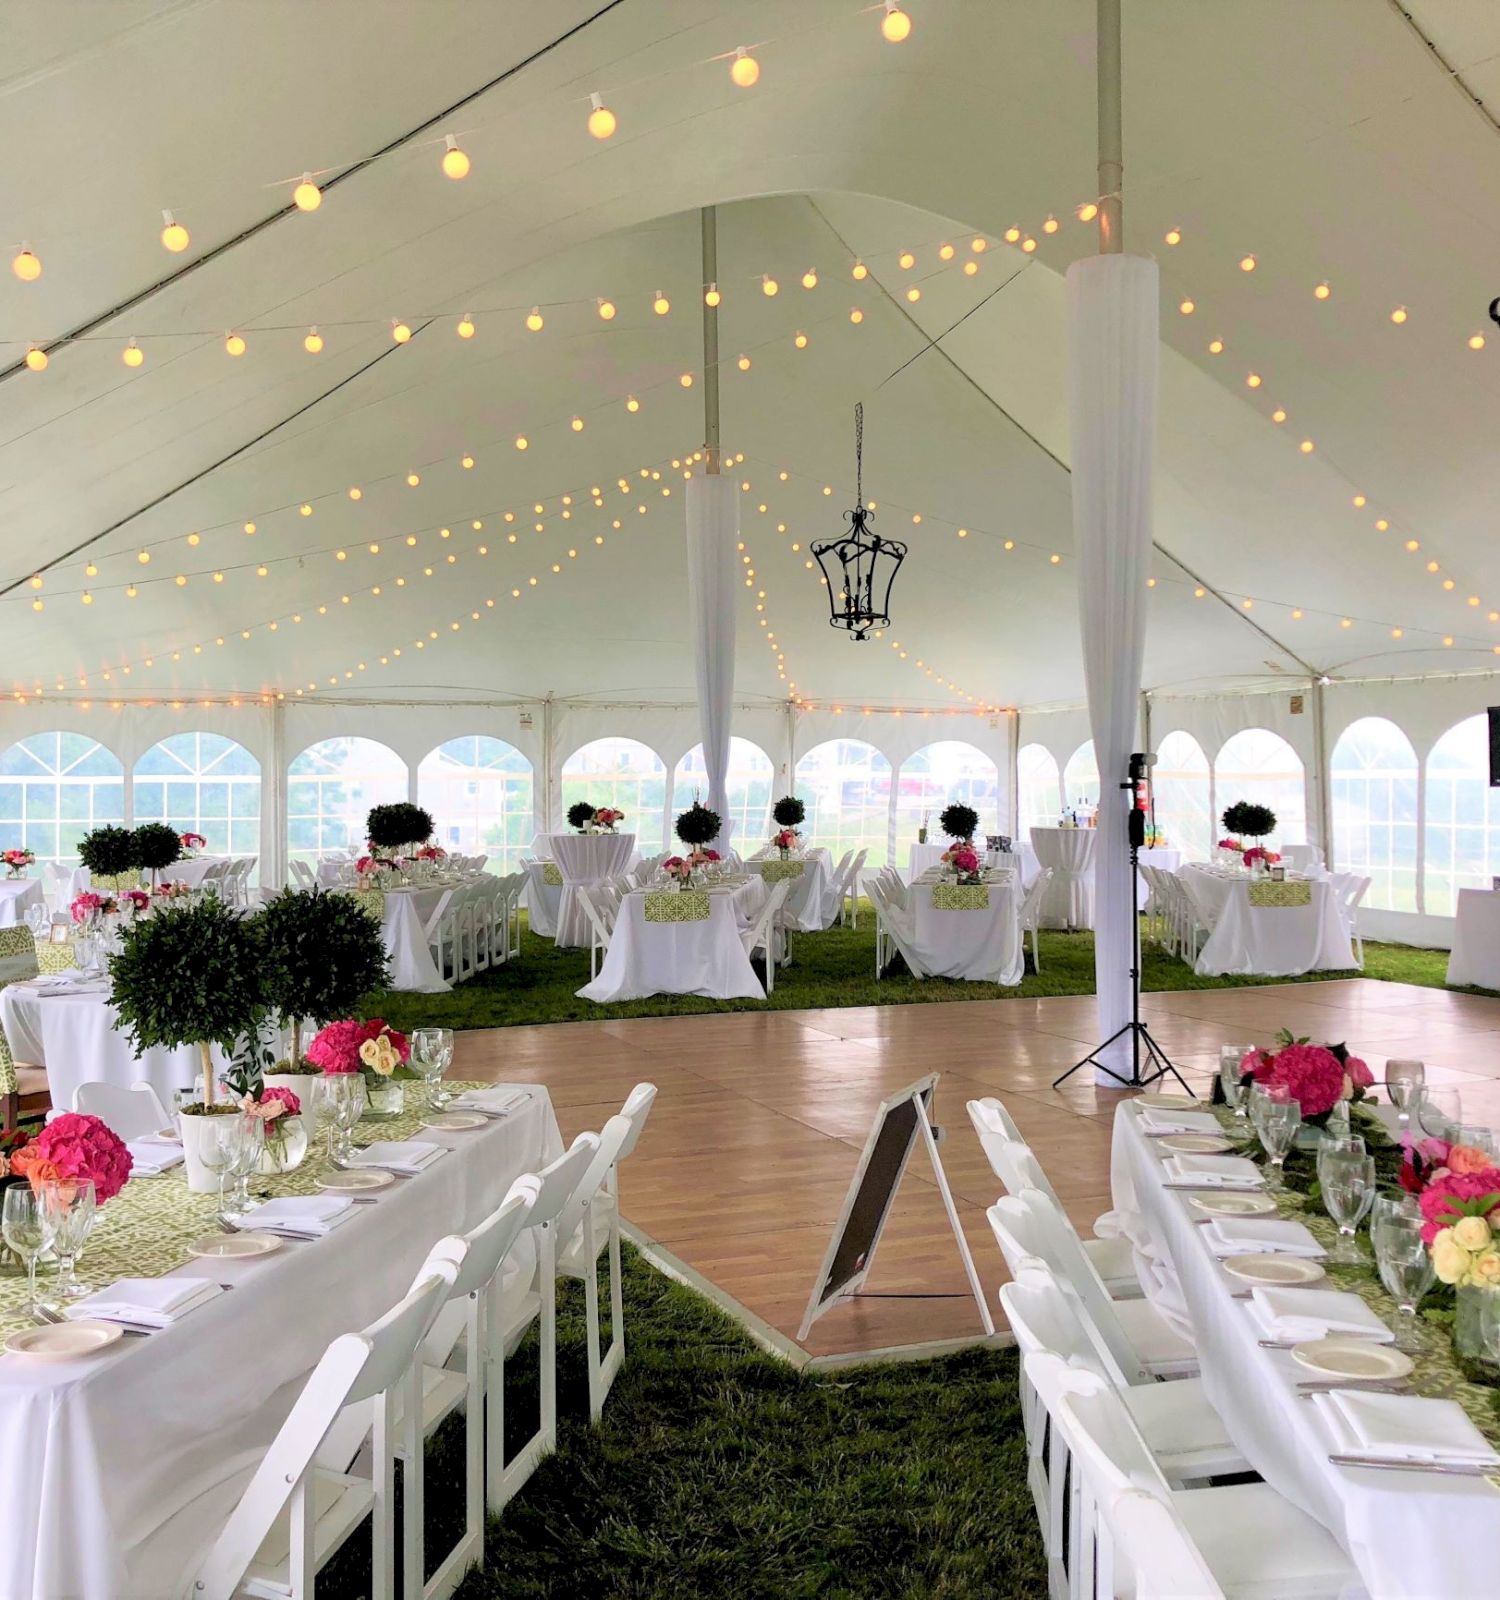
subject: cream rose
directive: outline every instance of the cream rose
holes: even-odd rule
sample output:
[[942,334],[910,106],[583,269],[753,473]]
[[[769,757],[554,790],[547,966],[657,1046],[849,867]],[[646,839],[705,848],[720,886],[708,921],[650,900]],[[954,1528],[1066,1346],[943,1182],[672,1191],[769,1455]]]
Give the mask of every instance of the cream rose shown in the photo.
[[1430,1249],[1436,1275],[1442,1282],[1452,1285],[1459,1284],[1470,1271],[1471,1256],[1450,1238],[1444,1239],[1440,1238],[1434,1240]]
[[1473,1260],[1470,1270],[1471,1278],[1474,1283],[1488,1287],[1500,1287],[1500,1252],[1488,1250],[1478,1256]]
[[362,1063],[381,1076],[391,1076],[399,1063],[400,1058],[394,1047],[386,1037],[382,1036],[376,1039],[366,1040],[361,1044],[359,1054]]
[[1492,1241],[1491,1231],[1488,1223],[1483,1217],[1465,1216],[1454,1224],[1452,1232],[1454,1242],[1471,1253],[1488,1249]]

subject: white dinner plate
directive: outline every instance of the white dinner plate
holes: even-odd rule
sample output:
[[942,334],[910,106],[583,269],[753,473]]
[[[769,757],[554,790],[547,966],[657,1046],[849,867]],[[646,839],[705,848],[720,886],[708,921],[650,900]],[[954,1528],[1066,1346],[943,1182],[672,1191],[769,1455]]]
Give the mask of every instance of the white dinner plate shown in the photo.
[[1190,1205],[1210,1215],[1233,1217],[1268,1215],[1276,1212],[1277,1207],[1273,1199],[1266,1195],[1249,1193],[1226,1192],[1216,1193],[1202,1193],[1189,1196]]
[[1163,1147],[1178,1153],[1211,1154],[1227,1152],[1234,1148],[1233,1142],[1223,1136],[1200,1134],[1180,1134],[1162,1137],[1159,1142]]
[[1309,1285],[1324,1280],[1325,1272],[1318,1262],[1309,1258],[1277,1253],[1239,1255],[1221,1259],[1221,1266],[1231,1276],[1250,1283],[1285,1287]]
[[5,1341],[5,1350],[37,1359],[56,1361],[74,1359],[94,1353],[121,1339],[124,1329],[119,1325],[98,1320],[81,1319],[20,1330],[11,1334]]
[[231,1234],[206,1235],[190,1242],[186,1248],[191,1256],[210,1259],[245,1259],[266,1255],[280,1248],[282,1240],[270,1234],[253,1231],[244,1231]]
[[460,1131],[480,1128],[486,1125],[489,1119],[476,1113],[460,1112],[451,1112],[431,1116],[423,1122],[422,1126],[428,1129],[439,1131]]
[[1185,1094],[1162,1092],[1149,1092],[1139,1096],[1136,1101],[1137,1105],[1155,1109],[1170,1110],[1193,1108],[1204,1109],[1206,1103]]
[[1294,1361],[1320,1374],[1367,1380],[1389,1380],[1403,1378],[1412,1372],[1414,1364],[1409,1356],[1390,1345],[1348,1336],[1336,1336],[1295,1344],[1291,1351]]
[[382,1189],[395,1182],[394,1176],[387,1171],[371,1168],[354,1168],[350,1169],[332,1169],[317,1179],[319,1188],[325,1191],[340,1192],[365,1191]]

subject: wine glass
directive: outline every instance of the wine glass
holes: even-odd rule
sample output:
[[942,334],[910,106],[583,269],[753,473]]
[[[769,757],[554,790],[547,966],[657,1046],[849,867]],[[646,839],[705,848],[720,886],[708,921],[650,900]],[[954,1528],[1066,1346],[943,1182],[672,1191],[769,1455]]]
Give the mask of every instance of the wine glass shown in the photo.
[[331,1165],[335,1158],[335,1136],[337,1131],[333,1113],[335,1077],[331,1075],[309,1078],[302,1100],[305,1113],[309,1120],[309,1133],[314,1139],[321,1131],[325,1144],[325,1158]]
[[1389,1100],[1397,1108],[1400,1129],[1405,1130],[1409,1125],[1412,1099],[1425,1080],[1425,1066],[1422,1060],[1410,1058],[1391,1058],[1386,1061],[1385,1080]]
[[243,1118],[239,1115],[207,1115],[202,1118],[206,1127],[198,1138],[197,1153],[201,1165],[216,1177],[218,1188],[217,1216],[227,1217],[225,1183],[239,1158],[244,1137]]
[[81,932],[74,937],[74,951],[75,965],[81,978],[87,979],[93,976],[99,952],[99,940],[95,934]]
[[444,1028],[421,1028],[414,1031],[412,1038],[412,1061],[425,1083],[430,1107],[435,1112],[446,1104],[449,1097],[441,1090],[440,1081],[452,1060],[453,1042],[452,1030]]
[[1364,1259],[1355,1244],[1355,1230],[1373,1201],[1375,1193],[1375,1164],[1372,1156],[1348,1149],[1330,1151],[1319,1163],[1320,1185],[1325,1208],[1338,1226],[1339,1237],[1327,1260],[1335,1263],[1358,1264]]
[[1220,1046],[1219,1059],[1219,1076],[1226,1103],[1233,1111],[1237,1119],[1243,1119],[1247,1117],[1246,1091],[1242,1084],[1241,1064],[1246,1054],[1255,1049],[1253,1045],[1226,1044]]
[[1372,1222],[1371,1239],[1382,1283],[1398,1304],[1398,1314],[1394,1329],[1396,1348],[1408,1351],[1422,1348],[1415,1334],[1417,1305],[1433,1283],[1435,1275],[1430,1255],[1422,1238],[1422,1219],[1408,1214],[1386,1213]]
[[27,1310],[35,1316],[39,1306],[36,1288],[37,1259],[52,1241],[52,1221],[44,1199],[23,1182],[6,1187],[0,1207],[0,1236],[13,1253],[26,1264],[28,1279]]
[[357,1073],[332,1075],[332,1122],[337,1135],[334,1157],[335,1161],[347,1161],[353,1152],[352,1133],[366,1110],[366,1095],[363,1078]]
[[58,1272],[53,1294],[58,1300],[72,1300],[91,1292],[90,1286],[75,1277],[75,1264],[92,1228],[97,1213],[95,1187],[92,1180],[61,1179],[42,1184],[41,1194],[50,1225],[52,1246],[58,1262]]
[[1257,1131],[1260,1142],[1270,1162],[1266,1186],[1271,1193],[1284,1188],[1283,1164],[1301,1126],[1301,1108],[1299,1102],[1284,1093],[1268,1094],[1261,1108]]
[[1453,1143],[1480,1150],[1490,1157],[1493,1165],[1500,1156],[1500,1144],[1497,1140],[1495,1130],[1484,1124],[1470,1123],[1462,1123],[1455,1130]]
[[1460,1090],[1452,1087],[1439,1087],[1424,1083],[1409,1107],[1422,1132],[1429,1137],[1452,1143],[1456,1141],[1458,1130],[1462,1124],[1462,1103]]
[[238,1118],[242,1136],[237,1146],[227,1176],[234,1181],[224,1204],[225,1215],[237,1218],[243,1218],[252,1208],[248,1190],[248,1176],[257,1169],[265,1141],[265,1124],[260,1118],[245,1114]]

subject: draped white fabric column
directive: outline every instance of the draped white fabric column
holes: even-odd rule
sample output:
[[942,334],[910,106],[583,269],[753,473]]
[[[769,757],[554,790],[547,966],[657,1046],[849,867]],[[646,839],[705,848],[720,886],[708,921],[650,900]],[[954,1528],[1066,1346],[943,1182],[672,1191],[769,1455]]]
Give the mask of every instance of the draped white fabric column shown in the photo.
[[738,540],[738,485],[731,476],[702,474],[686,484],[686,517],[690,623],[694,654],[701,737],[709,787],[704,803],[727,819],[719,841],[721,849],[728,838],[726,783],[733,692],[736,625],[736,552]]
[[[1090,718],[1102,790],[1094,868],[1097,1013],[1101,1040],[1130,1020],[1132,944],[1136,907],[1128,860],[1126,797],[1115,786],[1124,780],[1135,731],[1142,668],[1152,531],[1152,495],[1158,362],[1158,271],[1155,262],[1135,256],[1101,255],[1076,261],[1068,271],[1072,496],[1082,645]],[[1135,1058],[1128,1039],[1099,1059],[1126,1076]],[[1101,1086],[1113,1080],[1096,1072]]]

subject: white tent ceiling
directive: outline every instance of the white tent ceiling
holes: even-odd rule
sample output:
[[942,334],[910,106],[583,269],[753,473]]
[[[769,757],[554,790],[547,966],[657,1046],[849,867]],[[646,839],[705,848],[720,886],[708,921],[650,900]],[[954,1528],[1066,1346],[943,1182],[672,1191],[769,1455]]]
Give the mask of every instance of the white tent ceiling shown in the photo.
[[[10,645],[4,687],[80,694],[565,695],[677,701],[690,696],[680,462],[702,441],[699,313],[698,206],[719,204],[725,447],[738,454],[749,580],[740,621],[739,696],[941,707],[1057,703],[1082,692],[1070,550],[1062,272],[1094,242],[1073,211],[1093,195],[1092,0],[912,0],[913,37],[893,48],[859,0],[549,0],[548,5],[472,0],[3,0],[0,213],[44,263],[38,282],[0,282],[0,358],[12,369],[31,343],[53,346],[47,371],[0,376],[0,608]],[[1488,472],[1500,385],[1500,331],[1487,323],[1500,203],[1500,137],[1395,7],[1372,0],[1126,0],[1127,244],[1162,260],[1164,337],[1155,576],[1146,667],[1148,687],[1253,684],[1279,675],[1400,676],[1494,666],[1500,611]],[[857,646],[832,630],[806,545],[834,530],[853,493],[850,415],[867,406],[866,487],[881,531],[910,541],[889,637]],[[1500,13],[1484,0],[1424,0],[1412,14],[1475,96],[1500,91]],[[317,213],[277,216],[305,168],[329,179],[431,123],[330,188]],[[721,53],[754,45],[764,71],[754,90],[732,88]],[[591,91],[620,117],[607,143],[584,130]],[[474,160],[462,183],[437,169],[448,131]],[[182,257],[158,243],[164,206],[193,233]],[[120,358],[133,336],[147,358],[133,371]]]

